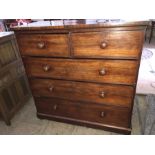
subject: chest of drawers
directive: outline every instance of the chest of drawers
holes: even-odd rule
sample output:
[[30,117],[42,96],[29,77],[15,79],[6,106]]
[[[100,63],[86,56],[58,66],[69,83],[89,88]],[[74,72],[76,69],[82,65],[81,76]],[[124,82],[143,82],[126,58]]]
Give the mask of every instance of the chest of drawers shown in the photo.
[[39,26],[17,27],[13,29],[15,32],[22,57],[34,98],[37,111],[37,116],[40,118],[45,118],[70,123],[96,128],[98,128],[128,134],[131,132],[131,121],[133,104],[140,60],[145,30],[147,22],[127,22],[115,24],[96,23],[86,24],[84,20],[80,23],[77,19],[77,23],[72,23],[64,25],[64,23],[53,26],[51,25]]

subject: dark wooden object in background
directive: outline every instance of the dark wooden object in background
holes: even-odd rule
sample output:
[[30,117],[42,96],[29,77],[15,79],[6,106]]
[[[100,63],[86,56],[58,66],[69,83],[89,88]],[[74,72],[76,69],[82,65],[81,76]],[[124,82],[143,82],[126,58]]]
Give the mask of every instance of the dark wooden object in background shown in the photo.
[[153,36],[153,32],[155,24],[155,20],[151,20],[151,29],[149,39],[149,43],[150,43]]
[[24,67],[19,53],[18,48],[14,34],[9,33],[11,34],[9,35],[1,37],[0,38],[0,112],[2,119],[6,122],[7,126],[11,124],[11,121],[10,121],[13,116],[28,99],[30,98],[31,94],[29,88],[27,79],[25,73]]
[[[149,23],[146,29],[145,40],[147,40],[147,35],[148,37],[148,38],[149,44],[151,42],[153,35],[154,28],[155,24],[155,20],[154,19],[150,19]],[[149,36],[148,36],[149,28],[150,30]]]
[[74,20],[74,22],[70,21],[67,23],[63,21],[62,24],[45,26],[21,27],[17,27],[13,29],[15,31],[22,56],[31,87],[32,92],[34,97],[37,110],[37,116],[40,118],[44,118],[92,127],[129,134],[131,131],[131,121],[133,102],[134,98],[140,60],[146,26],[149,22],[136,22],[110,23],[97,23],[92,21],[91,24],[87,24],[86,20]]

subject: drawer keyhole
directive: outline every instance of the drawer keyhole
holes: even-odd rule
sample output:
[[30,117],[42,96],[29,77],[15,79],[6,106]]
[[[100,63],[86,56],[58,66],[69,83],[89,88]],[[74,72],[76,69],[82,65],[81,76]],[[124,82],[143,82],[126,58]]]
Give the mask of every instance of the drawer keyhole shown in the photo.
[[57,105],[54,105],[53,108],[53,110],[57,110]]

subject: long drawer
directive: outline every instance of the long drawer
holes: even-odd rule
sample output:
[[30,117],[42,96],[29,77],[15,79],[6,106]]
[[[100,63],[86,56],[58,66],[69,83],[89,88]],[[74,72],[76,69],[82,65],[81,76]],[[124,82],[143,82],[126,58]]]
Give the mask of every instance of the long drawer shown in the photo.
[[79,102],[73,102],[65,100],[57,99],[52,99],[54,98],[49,99],[45,98],[35,98],[35,102],[38,114],[39,113],[40,114],[52,116],[58,116],[70,119],[70,118],[75,119],[79,121],[87,121],[104,124],[112,125],[122,127],[126,127],[126,128],[130,127],[130,109],[128,108],[120,108],[113,106],[107,106],[91,104],[82,104]]
[[31,58],[25,57],[23,59],[27,73],[28,76],[40,77],[49,78],[63,79],[81,81],[89,81],[101,83],[107,83],[128,84],[133,84],[136,82],[136,78],[138,65],[138,61],[116,60],[86,60],[78,59],[80,60],[72,59],[62,59],[42,58]]
[[127,107],[131,107],[132,100],[134,91],[134,88],[131,86],[123,86],[117,85],[119,86],[107,84],[101,84],[86,83],[80,82],[74,82],[59,80],[53,80],[47,79],[49,80],[43,79],[30,79],[30,85],[34,96],[51,97],[53,97],[65,99],[76,101],[82,101],[98,103],[110,105],[114,105]]
[[69,55],[68,39],[68,35],[66,34],[30,34],[19,34],[21,35],[17,35],[17,39],[21,53],[22,55],[39,56],[46,56],[63,57],[68,57]]
[[77,33],[72,33],[72,45],[73,53],[75,57],[88,57],[99,58],[104,57],[123,58],[139,58],[141,52],[142,44],[141,44],[143,40],[142,40],[144,33],[143,31],[105,31],[103,32],[97,32]]

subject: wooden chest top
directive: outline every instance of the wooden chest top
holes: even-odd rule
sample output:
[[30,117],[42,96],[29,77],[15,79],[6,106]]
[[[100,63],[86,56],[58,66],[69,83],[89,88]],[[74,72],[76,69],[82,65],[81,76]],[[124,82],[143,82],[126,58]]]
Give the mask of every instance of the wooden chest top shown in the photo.
[[26,30],[24,31],[47,30],[64,30],[62,29],[68,30],[75,29],[98,28],[111,28],[115,27],[119,28],[124,27],[131,27],[140,26],[144,27],[144,26],[148,25],[148,21],[134,21],[116,20],[94,20],[86,19],[88,20],[82,19],[80,20],[63,20],[45,21],[37,22],[28,24],[23,26],[19,26],[12,28],[15,32],[17,30],[21,31]]

